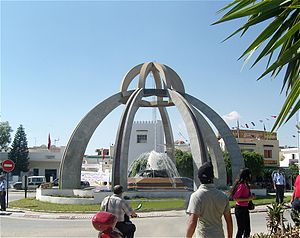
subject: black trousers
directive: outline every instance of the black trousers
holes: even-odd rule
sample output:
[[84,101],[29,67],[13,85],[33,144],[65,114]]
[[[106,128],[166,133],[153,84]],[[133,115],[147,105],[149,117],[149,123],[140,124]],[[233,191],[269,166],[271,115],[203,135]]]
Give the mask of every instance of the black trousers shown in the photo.
[[117,222],[116,224],[116,228],[122,233],[124,238],[133,238],[134,236],[134,232],[136,231],[136,227],[135,226],[132,222],[128,221],[124,222]]
[[6,191],[0,191],[0,199],[1,207],[1,211],[6,211]]
[[251,228],[250,227],[250,217],[248,207],[245,207],[236,205],[235,210],[235,214],[237,225],[238,230],[237,231],[236,238],[240,238],[245,237],[243,238],[250,237]]
[[276,203],[283,203],[284,199],[284,185],[276,185]]

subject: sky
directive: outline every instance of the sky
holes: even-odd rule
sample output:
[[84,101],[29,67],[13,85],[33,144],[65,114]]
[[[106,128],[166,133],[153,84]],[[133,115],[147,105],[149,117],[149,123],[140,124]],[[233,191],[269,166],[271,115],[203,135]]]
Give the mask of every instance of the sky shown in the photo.
[[[217,25],[210,25],[223,16],[216,12],[229,1],[7,1],[3,0],[1,6],[1,121],[8,121],[13,130],[12,139],[18,127],[22,124],[25,129],[29,146],[47,145],[49,132],[53,144],[57,146],[65,146],[80,120],[95,106],[107,98],[119,92],[123,77],[132,67],[145,62],[153,61],[168,65],[181,77],[187,93],[204,102],[224,118],[230,128],[235,127],[238,119],[241,128],[247,125],[252,129],[263,130],[263,124],[269,131],[276,120],[272,117],[278,115],[285,98],[285,94],[280,94],[282,83],[281,78],[272,79],[268,76],[258,81],[256,80],[265,68],[265,61],[250,69],[251,61],[245,65],[239,57],[264,26],[259,26],[250,30],[241,38],[237,36],[223,42],[243,21],[238,20]],[[122,105],[107,116],[94,133],[87,148],[86,154],[94,154],[97,148],[108,147],[114,143],[119,122],[124,106]],[[280,145],[297,146],[296,116],[277,130]],[[169,109],[175,139],[188,140],[184,123],[175,107]],[[140,109],[134,120],[154,120],[153,109]]]

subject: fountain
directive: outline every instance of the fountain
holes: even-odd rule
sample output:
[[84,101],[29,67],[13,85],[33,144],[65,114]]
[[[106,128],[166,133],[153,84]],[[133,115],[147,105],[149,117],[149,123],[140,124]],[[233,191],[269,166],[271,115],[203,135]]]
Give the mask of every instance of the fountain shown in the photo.
[[178,189],[182,190],[193,189],[185,186],[179,174],[175,165],[171,159],[167,155],[163,153],[159,153],[155,151],[151,151],[142,154],[130,165],[128,177],[128,190],[141,190],[174,189]]

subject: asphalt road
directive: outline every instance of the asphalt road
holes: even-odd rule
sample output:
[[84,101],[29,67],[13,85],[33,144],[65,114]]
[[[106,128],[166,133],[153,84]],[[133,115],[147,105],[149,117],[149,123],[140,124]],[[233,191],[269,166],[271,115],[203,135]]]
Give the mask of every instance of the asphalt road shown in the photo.
[[[27,217],[17,217],[6,215],[2,215],[0,218],[0,230],[1,237],[77,237],[97,237],[97,231],[92,226],[90,219],[77,219],[73,220],[61,219],[39,219]],[[134,237],[184,237],[186,225],[187,217],[182,210],[182,213],[177,216],[171,217],[149,217],[145,218],[141,217],[133,220],[137,227],[136,236]],[[252,234],[266,231],[266,212],[251,213],[251,220]],[[289,212],[285,211],[285,216],[290,222]],[[234,219],[234,232],[236,232],[236,225]]]
[[[25,198],[25,191],[23,190],[19,190],[9,189],[8,194],[8,200],[9,202],[17,200],[24,198]],[[27,197],[34,197],[36,196],[36,192],[34,191],[27,191]]]

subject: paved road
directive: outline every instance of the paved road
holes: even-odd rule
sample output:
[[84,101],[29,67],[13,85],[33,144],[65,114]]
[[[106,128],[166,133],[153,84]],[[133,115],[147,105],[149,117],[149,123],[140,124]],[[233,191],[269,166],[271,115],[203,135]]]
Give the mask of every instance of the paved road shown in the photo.
[[[17,190],[9,189],[8,196],[8,198],[9,202],[17,200],[24,198],[25,198],[25,191],[23,190]],[[34,197],[36,196],[36,192],[34,191],[28,191],[27,193],[27,197]]]
[[[17,215],[15,210],[11,215],[0,215],[1,220],[0,225],[1,237],[72,237],[97,237],[97,232],[91,225],[91,219],[92,214],[87,214],[85,215],[81,214],[76,217],[69,216],[69,220],[65,215],[58,216],[56,214],[48,215],[41,216],[33,214],[29,214],[26,216],[21,212]],[[183,211],[175,211],[177,212],[161,213],[140,213],[141,217],[133,220],[137,227],[136,237],[184,237],[186,225],[187,217]],[[251,225],[253,233],[262,232],[266,231],[266,212],[251,213]],[[285,211],[285,216],[290,222],[289,212]],[[236,230],[236,225],[234,220],[234,233]]]

